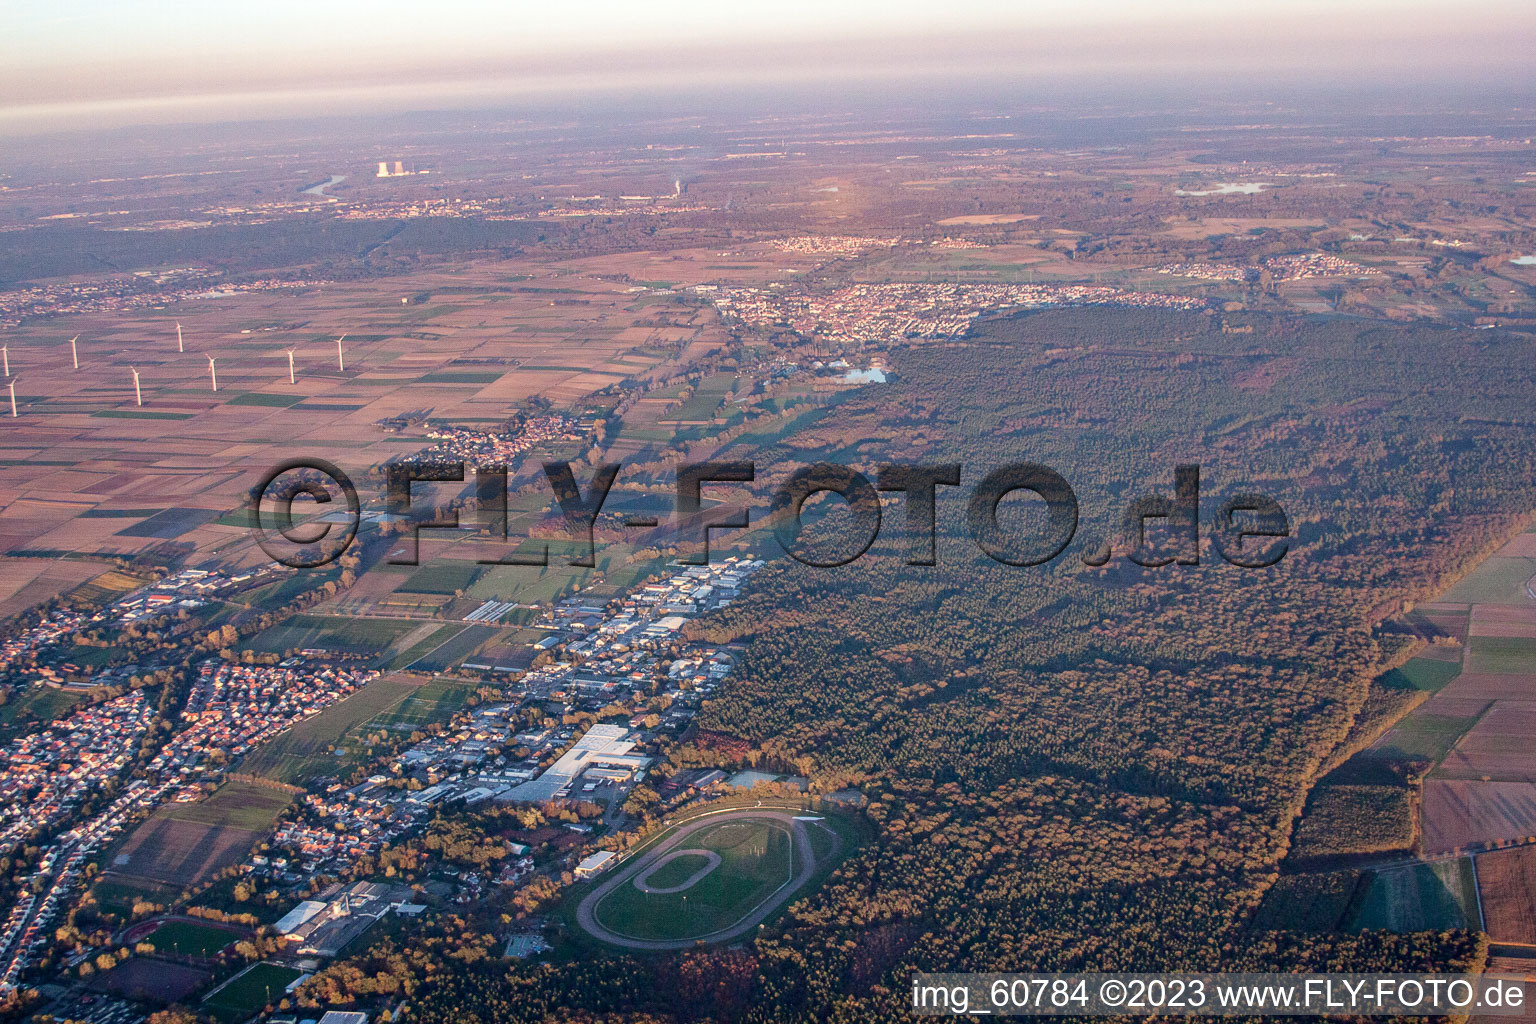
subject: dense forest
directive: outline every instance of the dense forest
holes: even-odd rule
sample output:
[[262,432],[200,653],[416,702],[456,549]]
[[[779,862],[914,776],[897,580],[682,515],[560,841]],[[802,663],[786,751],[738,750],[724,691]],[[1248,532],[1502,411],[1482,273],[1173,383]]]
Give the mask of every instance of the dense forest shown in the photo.
[[[859,786],[876,835],[745,951],[644,958],[586,956],[537,965],[395,953],[413,978],[411,1020],[517,1022],[561,1019],[845,1021],[905,1019],[906,981],[915,970],[1431,969],[1478,962],[1484,953],[1469,933],[1352,936],[1276,930],[1254,916],[1287,853],[1296,814],[1367,706],[1372,679],[1403,653],[1404,637],[1381,625],[1525,523],[1536,504],[1536,448],[1529,427],[1536,356],[1526,335],[1317,318],[1231,317],[1093,310],[999,318],[956,343],[915,345],[892,353],[893,381],[858,391],[827,416],[764,451],[727,447],[722,457],[758,459],[760,481],[822,459],[865,470],[887,462],[962,463],[963,486],[939,489],[938,566],[907,566],[901,498],[888,495],[881,539],[862,560],[827,570],[779,559],[734,606],[691,627],[746,646],[736,678],[703,711],[704,735],[749,745],[754,762],[807,773],[819,790]],[[970,487],[995,466],[1026,460],[1050,465],[1070,481],[1082,506],[1078,538],[1050,564],[1019,569],[988,560],[972,543],[963,515]],[[1123,537],[1103,567],[1084,564],[1141,493],[1172,494],[1175,464],[1201,465],[1202,564],[1145,568],[1128,561]],[[1238,569],[1209,550],[1209,520],[1226,495],[1267,493],[1287,510],[1292,533],[1288,555],[1269,569]],[[1001,515],[1011,530],[1040,525],[1038,511],[1011,497]],[[812,538],[846,523],[835,510],[811,527]]]

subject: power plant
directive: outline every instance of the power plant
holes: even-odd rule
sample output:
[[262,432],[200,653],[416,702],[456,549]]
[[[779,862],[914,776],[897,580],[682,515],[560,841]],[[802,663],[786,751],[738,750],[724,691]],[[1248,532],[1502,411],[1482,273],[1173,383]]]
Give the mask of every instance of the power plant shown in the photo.
[[402,160],[388,161],[380,160],[378,166],[376,177],[383,178],[407,176],[428,173],[414,169],[407,170]]

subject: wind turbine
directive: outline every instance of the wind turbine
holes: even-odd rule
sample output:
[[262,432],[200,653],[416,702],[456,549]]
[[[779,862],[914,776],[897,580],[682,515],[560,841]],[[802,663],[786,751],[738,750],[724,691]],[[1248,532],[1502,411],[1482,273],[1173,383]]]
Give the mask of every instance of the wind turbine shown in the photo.
[[178,352],[184,352],[184,349],[181,324],[177,321],[176,325],[178,341]]
[[71,339],[72,356],[74,369],[78,370],[79,366],[77,348],[76,343],[78,339],[78,335]]
[[338,365],[339,371],[344,372],[344,364],[343,357],[342,342],[346,336],[344,333],[340,338],[337,339]]
[[17,410],[15,392],[16,381],[13,377],[9,382],[11,413],[13,418],[17,418]]
[[296,384],[294,372],[294,349],[288,349],[287,351],[290,385]]
[[207,356],[209,364],[212,387],[213,392],[217,392],[218,388],[217,383],[216,369],[215,365],[216,361],[215,357]]
[[140,382],[139,375],[136,368],[130,367],[130,371],[133,377],[136,397],[136,404],[142,407],[142,397],[140,387]]
[[0,346],[0,355],[3,355],[4,371],[4,376],[9,377],[10,375],[8,357],[8,344]]

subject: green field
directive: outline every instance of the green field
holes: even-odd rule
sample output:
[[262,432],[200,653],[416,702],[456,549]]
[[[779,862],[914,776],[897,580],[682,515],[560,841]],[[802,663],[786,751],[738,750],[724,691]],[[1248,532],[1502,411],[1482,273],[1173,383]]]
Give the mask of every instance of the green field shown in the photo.
[[99,879],[91,888],[90,893],[103,911],[116,915],[124,921],[129,919],[135,902],[142,900],[163,905],[168,904],[177,897],[178,891],[168,886],[162,886],[147,880],[125,880],[119,877]]
[[415,730],[437,722],[446,724],[453,714],[462,708],[475,689],[474,684],[459,684],[436,680],[415,688],[401,701],[362,724],[357,731],[364,733],[395,728]]
[[446,561],[438,561],[421,568],[412,574],[408,581],[398,589],[402,592],[441,595],[452,594],[460,590],[467,590],[481,573],[483,567],[474,563]]
[[1474,725],[1477,719],[1472,717],[1458,717],[1429,714],[1421,710],[1404,719],[1386,734],[1375,748],[1370,751],[1370,756],[1390,756],[1411,759],[1422,759],[1439,763],[1463,734]]
[[[402,669],[422,658],[462,631],[464,627],[461,623],[450,623],[431,629],[419,639],[394,655],[388,666],[391,669]],[[414,627],[420,628],[422,624],[416,620],[411,623]],[[408,639],[413,633],[402,636],[402,641]]]
[[13,694],[10,700],[0,706],[0,725],[9,726],[24,717],[43,723],[50,722],[60,717],[70,708],[87,696],[85,690],[56,688],[44,686],[29,686],[19,696]]
[[419,624],[406,620],[349,618],[345,617],[297,614],[261,632],[247,642],[250,649],[259,653],[281,654],[291,649],[318,648],[351,652],[380,651],[388,648]]
[[[602,899],[594,910],[599,922],[617,934],[642,939],[681,939],[725,929],[752,911],[792,878],[790,834],[783,825],[766,819],[726,822],[689,835],[684,841],[684,848],[709,850],[721,855],[721,864],[695,884],[682,892],[662,894],[644,893],[627,880]],[[658,887],[679,883],[704,863],[702,858],[689,858],[674,872],[669,864],[650,883]]]
[[269,1004],[274,1004],[283,998],[286,987],[303,973],[296,969],[263,962],[254,965],[209,996],[202,1004],[202,1009],[223,1021],[238,1021],[247,1019]]
[[1496,557],[1488,559],[1449,591],[1439,596],[1436,600],[1446,603],[1484,603],[1517,602],[1523,594],[1526,581],[1536,574],[1536,559],[1517,557]]
[[1425,658],[1413,658],[1398,669],[1391,670],[1382,677],[1381,684],[1389,688],[1436,692],[1458,676],[1462,666],[1456,662]]
[[1479,636],[1468,639],[1468,648],[1472,659],[1471,663],[1478,672],[1509,674],[1528,674],[1536,663],[1536,639],[1511,637],[1493,637]]
[[494,626],[466,625],[456,633],[403,667],[416,672],[441,672],[456,665],[502,632]]
[[237,396],[229,400],[226,404],[233,406],[246,406],[284,408],[297,404],[303,400],[305,396],[254,392],[248,392]]
[[294,798],[289,792],[234,779],[227,781],[207,797],[199,801],[166,805],[165,816],[176,820],[189,821],[212,825],[223,825],[253,831],[262,831],[270,827],[277,816]]
[[680,407],[664,416],[660,422],[709,419],[716,414],[726,393],[736,387],[736,375],[727,373],[713,375],[700,381],[693,393]]
[[173,920],[161,924],[144,940],[152,944],[157,951],[179,955],[207,958],[239,939],[240,935],[235,932],[190,921]]
[[1431,863],[1417,863],[1377,871],[1353,924],[1353,931],[1380,930],[1405,932],[1462,928],[1481,928],[1475,884],[1469,857]]
[[341,762],[333,750],[342,738],[357,727],[399,703],[417,688],[414,684],[384,675],[318,714],[285,731],[247,756],[240,765],[241,771],[279,781],[296,784],[318,772],[335,770]]

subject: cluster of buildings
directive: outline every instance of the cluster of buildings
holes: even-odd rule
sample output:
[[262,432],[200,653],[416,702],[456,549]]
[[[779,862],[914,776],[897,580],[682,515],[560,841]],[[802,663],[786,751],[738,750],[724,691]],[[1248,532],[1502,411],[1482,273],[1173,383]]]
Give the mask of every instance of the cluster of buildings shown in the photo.
[[103,280],[28,286],[0,291],[0,328],[17,328],[26,320],[50,316],[90,313],[113,313],[155,308],[208,294],[214,287],[220,295],[315,287],[326,282],[304,278],[261,279],[236,283],[222,281],[218,272],[212,272],[201,279],[154,286],[135,276],[121,275]]
[[35,733],[15,739],[0,752],[0,851],[9,851],[33,832],[54,822],[117,777],[131,761],[156,712],[140,690],[78,710]]
[[0,641],[0,672],[20,662],[32,659],[41,651],[80,631],[87,619],[79,612],[61,609],[51,612],[38,624],[21,631]]
[[785,329],[838,344],[857,345],[868,342],[894,342],[906,338],[937,338],[964,335],[979,316],[1013,308],[1108,305],[1163,309],[1198,310],[1206,307],[1203,299],[1085,285],[928,283],[875,283],[846,286],[824,294],[786,293],[776,289],[738,288],[727,290],[713,301],[722,315],[760,329]]
[[107,807],[42,848],[37,865],[19,891],[20,895],[0,933],[0,993],[8,993],[17,987],[22,974],[51,942],[49,927],[53,921],[67,911],[84,876],[85,866],[94,852],[106,846],[143,813],[155,807],[172,784],[133,779]]
[[392,911],[405,916],[415,916],[427,908],[413,901],[414,894],[410,887],[360,881],[344,887],[339,882],[320,893],[316,899],[302,901],[275,924],[274,929],[298,955],[333,957],[381,918]]
[[[212,598],[263,585],[294,571],[282,566],[272,565],[230,572],[212,569],[186,569],[130,592],[90,616],[70,609],[53,610],[39,623],[0,641],[0,671],[38,660],[40,654],[90,627],[105,624],[126,625],[148,621],[179,610],[200,608]],[[59,681],[65,677],[78,679],[85,685],[110,685],[134,671],[142,671],[146,666],[133,666],[128,670],[105,670],[94,675],[68,663],[54,666],[37,666],[41,679]]]
[[[46,845],[24,891],[29,895],[16,905],[0,934],[0,992],[9,991],[50,938],[47,927],[70,903],[88,859],[140,816],[169,797],[191,798],[207,768],[201,762],[214,750],[236,755],[367,683],[376,673],[358,673],[325,665],[310,668],[303,659],[293,659],[278,668],[244,666],[213,659],[204,665],[182,718],[188,726],[168,741],[149,767],[160,772],[158,781],[134,777],[108,806]],[[57,821],[62,811],[101,789],[129,764],[155,713],[138,690],[122,697],[78,711],[41,732],[13,742],[2,755],[7,763],[0,775],[7,799],[3,834],[7,849],[35,829]]]
[[902,240],[898,238],[876,238],[849,236],[804,235],[771,240],[770,245],[783,252],[798,254],[839,257],[855,257],[874,249],[895,247]]
[[195,784],[204,780],[214,766],[205,763],[212,752],[235,759],[299,721],[318,713],[371,681],[378,673],[313,662],[306,656],[298,656],[275,666],[252,666],[212,658],[203,664],[181,716],[184,728],[165,744],[149,766],[151,771],[180,782],[189,798],[196,795]]
[[211,598],[264,584],[282,576],[290,575],[293,570],[276,564],[229,572],[221,570],[194,568],[181,570],[150,585],[132,592],[115,602],[104,615],[125,623],[151,618],[178,608],[194,608],[202,606]]
[[583,440],[584,433],[578,421],[562,414],[528,417],[515,432],[490,432],[450,426],[433,426],[426,435],[439,443],[401,460],[411,462],[462,461],[475,466],[503,465],[541,444],[558,444]]
[[[464,712],[442,732],[421,739],[394,757],[386,769],[353,787],[334,785],[325,793],[306,796],[302,816],[279,827],[272,842],[289,856],[279,860],[254,857],[249,866],[254,872],[284,873],[292,860],[308,875],[369,856],[421,828],[437,805],[454,801],[470,806],[487,801],[533,803],[590,801],[615,806],[645,777],[653,760],[638,749],[655,730],[682,731],[696,716],[700,702],[732,671],[733,659],[726,649],[680,639],[678,632],[692,616],[729,604],[763,562],[734,556],[710,565],[681,567],[667,579],[643,584],[619,602],[589,605],[578,596],[558,604],[541,623],[550,634],[532,646],[550,657],[502,689],[516,691],[516,699],[482,704]],[[637,705],[627,724],[598,724],[579,734],[572,726],[548,724],[557,713],[598,712],[629,698]],[[465,669],[495,671],[495,666],[466,664]]]
[[1258,281],[1266,274],[1275,281],[1284,281],[1331,277],[1366,276],[1372,272],[1352,261],[1328,254],[1313,253],[1267,257],[1256,264],[1244,265],[1204,261],[1168,263],[1156,269],[1159,274],[1214,281]]

